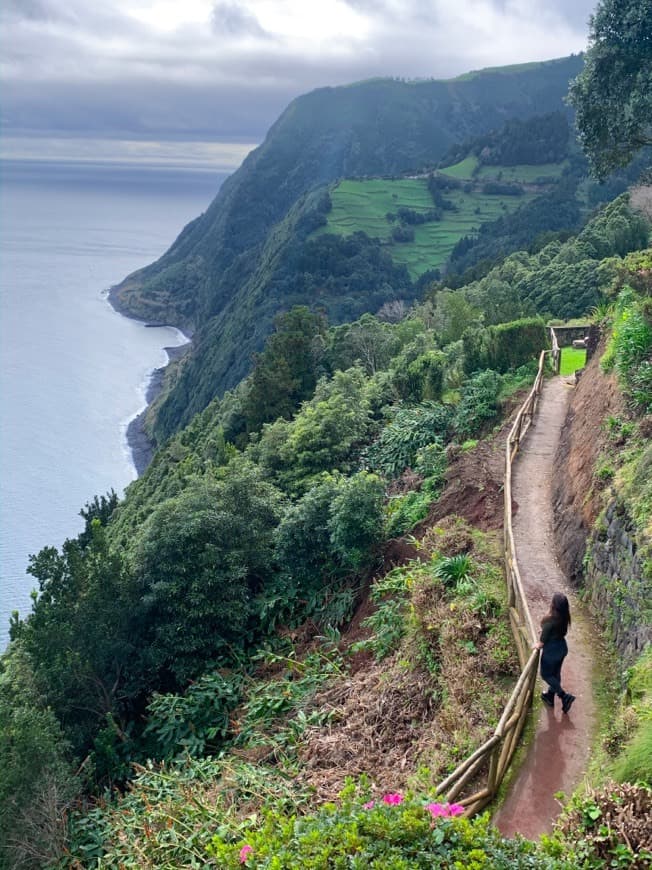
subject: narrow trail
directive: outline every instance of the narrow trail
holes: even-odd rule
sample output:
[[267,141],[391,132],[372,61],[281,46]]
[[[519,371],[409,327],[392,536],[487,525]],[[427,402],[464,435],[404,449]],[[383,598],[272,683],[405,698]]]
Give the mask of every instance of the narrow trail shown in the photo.
[[568,635],[569,653],[562,668],[562,685],[577,697],[569,714],[562,714],[558,698],[553,711],[541,702],[540,693],[544,687],[540,680],[534,696],[535,735],[504,803],[494,817],[494,822],[505,837],[518,833],[532,839],[550,831],[560,808],[554,794],[561,791],[569,795],[581,781],[586,771],[596,718],[592,673],[596,651],[590,623],[557,563],[553,539],[551,496],[551,483],[554,472],[554,458],[572,389],[560,376],[544,383],[537,416],[527,435],[513,467],[513,526],[517,558],[525,593],[535,626],[547,611],[553,592],[562,590],[569,598],[573,623]]

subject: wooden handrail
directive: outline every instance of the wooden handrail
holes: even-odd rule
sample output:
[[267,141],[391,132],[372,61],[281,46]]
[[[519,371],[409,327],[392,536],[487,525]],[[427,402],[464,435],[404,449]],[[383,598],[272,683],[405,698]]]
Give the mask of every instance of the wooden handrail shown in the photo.
[[557,337],[554,328],[550,326],[551,340],[551,358],[553,369],[555,374],[559,374],[561,358],[561,350],[559,346]]
[[506,441],[505,459],[504,506],[504,559],[508,596],[510,620],[522,670],[494,732],[490,738],[457,766],[436,788],[436,794],[444,794],[447,801],[452,801],[486,764],[486,784],[475,793],[458,800],[465,809],[465,816],[471,816],[483,809],[495,796],[511,761],[531,705],[538,671],[539,651],[533,649],[537,636],[526,598],[518,565],[512,525],[512,464],[535,416],[543,384],[546,361],[549,356],[555,374],[559,373],[560,351],[554,329],[550,328],[552,349],[540,351],[538,370],[531,391],[519,410]]

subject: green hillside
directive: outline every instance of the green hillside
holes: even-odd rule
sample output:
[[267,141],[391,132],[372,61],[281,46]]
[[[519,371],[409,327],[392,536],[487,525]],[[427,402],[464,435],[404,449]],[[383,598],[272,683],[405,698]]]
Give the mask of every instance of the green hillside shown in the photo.
[[[332,269],[325,299],[319,264],[333,255],[330,247],[325,253],[309,234],[324,221],[314,195],[341,178],[415,174],[438,164],[452,146],[504,125],[506,118],[524,119],[561,111],[569,81],[581,70],[582,58],[572,57],[527,66],[480,72],[465,80],[408,82],[380,79],[343,87],[318,89],[295,100],[272,127],[262,145],[249,155],[239,170],[227,180],[208,210],[185,228],[168,252],[155,263],[129,276],[113,293],[114,301],[123,312],[146,319],[173,323],[194,331],[193,346],[151,425],[159,443],[204,408],[213,397],[236,385],[251,367],[252,355],[261,349],[277,313],[295,304],[326,304],[331,318],[338,322],[354,319],[366,311],[375,311],[387,300],[412,297],[400,276],[386,274],[398,265],[360,238],[366,264],[362,272],[356,268],[356,255],[341,249],[348,263],[345,276]],[[409,260],[413,272],[423,267],[420,253]],[[373,292],[369,295],[371,271]]]
[[[315,234],[332,233],[344,236],[360,230],[389,244],[393,260],[407,267],[411,277],[415,279],[428,270],[441,268],[448,258],[456,243],[464,236],[474,233],[483,222],[494,220],[534,199],[538,192],[534,190],[523,191],[520,197],[482,193],[482,182],[470,182],[474,189],[449,191],[446,195],[454,205],[455,210],[443,211],[439,221],[430,221],[414,226],[414,241],[396,242],[391,239],[395,223],[388,220],[387,215],[402,207],[424,214],[433,209],[433,201],[425,178],[403,178],[399,179],[342,180],[331,192],[332,207],[325,226],[317,230]],[[540,170],[544,167],[489,167],[493,170],[503,171],[505,177],[513,170]],[[519,180],[518,173],[511,172],[509,180]]]

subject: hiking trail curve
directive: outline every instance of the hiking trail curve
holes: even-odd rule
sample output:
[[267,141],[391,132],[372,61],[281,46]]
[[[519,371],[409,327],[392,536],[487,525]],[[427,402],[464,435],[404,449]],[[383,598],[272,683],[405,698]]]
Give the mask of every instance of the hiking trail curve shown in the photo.
[[535,732],[519,769],[509,787],[506,799],[494,816],[494,822],[504,836],[511,836],[517,833],[532,839],[551,831],[553,822],[561,809],[555,794],[562,792],[569,796],[580,783],[587,769],[591,744],[596,725],[596,707],[593,695],[593,671],[597,647],[595,630],[558,565],[554,548],[551,485],[554,475],[564,472],[555,467],[554,459],[573,387],[563,377],[555,376],[544,383],[538,409],[528,432],[526,441],[514,462],[512,492],[514,542],[525,596],[536,628],[547,611],[553,593],[559,591],[568,595],[573,623],[568,635],[569,652],[562,669],[562,682],[565,689],[577,697],[569,714],[563,714],[558,699],[553,710],[542,704],[540,693],[545,686],[539,681],[534,695],[533,710]]

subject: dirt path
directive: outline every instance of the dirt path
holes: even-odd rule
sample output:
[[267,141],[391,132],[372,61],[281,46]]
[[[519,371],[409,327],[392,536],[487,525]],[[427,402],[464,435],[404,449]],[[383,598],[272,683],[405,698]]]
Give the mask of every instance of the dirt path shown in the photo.
[[562,590],[569,598],[573,623],[568,636],[569,653],[562,670],[563,687],[577,697],[569,715],[563,715],[557,698],[554,711],[546,707],[539,698],[544,685],[539,682],[534,699],[536,732],[526,756],[504,803],[493,820],[504,835],[509,836],[518,833],[533,839],[550,830],[560,808],[554,794],[561,791],[569,795],[581,781],[588,763],[590,746],[595,723],[595,706],[592,691],[592,671],[594,655],[591,626],[557,564],[553,544],[551,490],[554,457],[572,389],[561,377],[545,382],[536,422],[528,433],[514,466],[513,493],[515,511],[513,525],[518,563],[535,627],[548,609],[552,593]]

